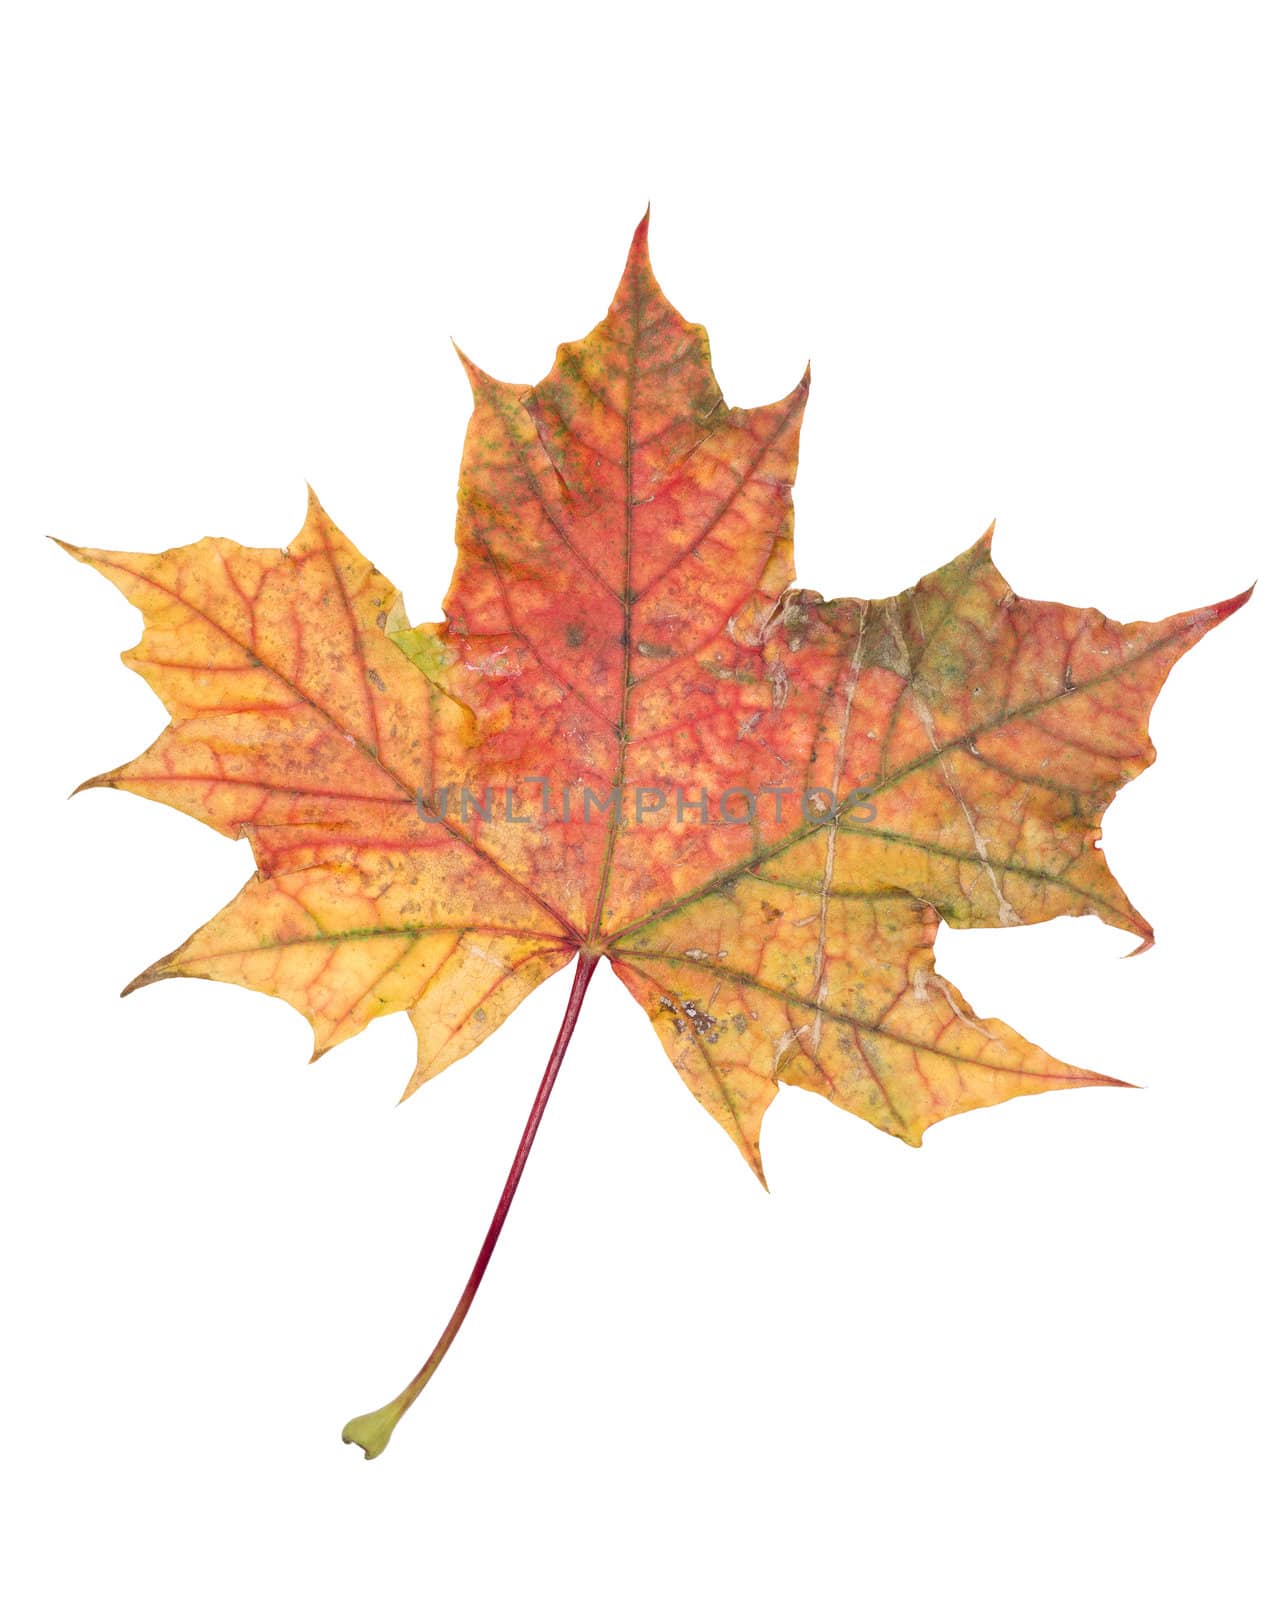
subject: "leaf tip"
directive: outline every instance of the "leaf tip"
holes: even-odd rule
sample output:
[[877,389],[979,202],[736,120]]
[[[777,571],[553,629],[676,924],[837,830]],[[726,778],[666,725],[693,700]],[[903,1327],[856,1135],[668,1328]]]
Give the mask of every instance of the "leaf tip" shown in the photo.
[[1174,619],[1182,629],[1189,631],[1195,636],[1193,642],[1226,620],[1247,604],[1257,586],[1256,581],[1239,593],[1223,600],[1180,614]]
[[114,787],[111,774],[102,774],[86,779],[79,784],[68,794],[68,799],[72,798],[81,793],[99,787]]
[[310,532],[319,533],[325,538],[327,528],[333,528],[333,522],[322,505],[312,484],[305,480],[305,484],[307,500],[305,518],[301,532],[301,536]]
[[613,304],[621,304],[623,295],[628,293],[627,286],[635,285],[635,293],[640,285],[644,292],[660,293],[651,263],[649,241],[651,208],[649,203],[633,234],[622,278]]
[[136,991],[151,984],[176,975],[166,964],[169,958],[167,957],[151,965],[127,984],[120,993],[120,998],[124,998]]
[[771,1193],[766,1177],[758,1137],[748,1136],[739,1130],[738,1144],[744,1159],[754,1174],[765,1193]]
[[452,337],[451,343],[456,355],[464,369],[475,397],[496,386],[497,381],[474,362],[461,348]]
[[1213,616],[1212,625],[1217,625],[1242,608],[1250,599],[1257,585],[1257,579],[1240,593],[1213,605],[1209,609]]

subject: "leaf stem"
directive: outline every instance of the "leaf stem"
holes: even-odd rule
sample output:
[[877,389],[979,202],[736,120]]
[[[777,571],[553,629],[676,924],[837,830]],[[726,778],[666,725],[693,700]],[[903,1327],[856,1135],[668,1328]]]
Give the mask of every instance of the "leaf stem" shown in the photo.
[[578,1018],[588,983],[600,956],[581,950],[567,1008],[498,1203],[468,1281],[437,1344],[414,1378],[395,1399],[376,1411],[353,1418],[343,1429],[343,1441],[361,1446],[368,1461],[383,1452],[396,1425],[433,1376],[461,1328],[484,1277],[505,1221]]

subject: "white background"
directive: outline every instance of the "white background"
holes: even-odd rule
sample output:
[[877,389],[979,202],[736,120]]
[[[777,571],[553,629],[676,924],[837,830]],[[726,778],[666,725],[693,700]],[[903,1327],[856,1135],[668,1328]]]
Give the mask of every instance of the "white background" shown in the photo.
[[[29,6],[3,39],[3,573],[6,710],[5,1424],[2,1575],[14,1597],[645,1596],[1266,1596],[1280,1591],[1282,1075],[1278,964],[1283,488],[1282,44],[1272,6],[823,6],[489,6],[449,19],[418,6]],[[602,314],[647,200],[658,276],[682,312],[709,325],[720,382],[734,404],[775,399],[814,361],[797,502],[800,582],[830,594],[888,594],[957,553],[997,517],[996,561],[1019,593],[1152,618],[1262,583],[1251,605],[1177,666],[1152,723],[1161,759],[1110,811],[1107,855],[1159,938],[1137,962],[1125,936],[1088,921],[940,937],[939,965],[973,1001],[1062,1057],[1149,1088],[1041,1096],[946,1123],[916,1152],[799,1091],[783,1091],[766,1125],[767,1197],[680,1083],[626,991],[600,971],[491,1275],[447,1364],[376,1464],[338,1442],[343,1420],[390,1397],[427,1353],[472,1261],[560,1016],[571,972],[546,985],[489,1043],[399,1109],[413,1038],[397,1017],[305,1070],[309,1030],[284,1004],[218,984],[164,983],[118,1003],[119,987],[225,903],[251,871],[249,850],[126,794],[67,792],[143,749],[165,720],[145,684],[116,663],[139,623],[119,596],[40,536],[148,551],[216,534],[283,545],[302,521],[305,477],[349,536],[404,588],[414,618],[434,617],[451,567],[454,479],[469,399],[447,335],[500,377],[533,380]]]

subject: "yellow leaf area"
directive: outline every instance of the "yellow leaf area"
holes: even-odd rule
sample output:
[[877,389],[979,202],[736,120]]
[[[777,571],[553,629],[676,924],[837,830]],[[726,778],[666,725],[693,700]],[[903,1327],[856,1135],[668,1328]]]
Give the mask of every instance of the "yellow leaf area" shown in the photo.
[[1117,789],[1152,762],[1147,714],[1173,662],[1246,597],[1150,623],[1116,624],[1097,612],[1017,598],[991,562],[990,537],[892,600],[830,602],[793,588],[791,491],[808,379],[777,403],[745,411],[726,406],[711,370],[706,336],[663,298],[649,265],[644,219],[607,317],[534,387],[498,382],[465,361],[475,397],[460,477],[456,569],[441,622],[410,629],[397,591],[357,552],[311,496],[304,528],[286,551],[248,549],[217,538],[152,556],[76,550],[144,613],[143,639],[125,658],[163,699],[172,722],[147,753],[91,783],[130,790],[176,807],[253,846],[258,873],[225,909],[130,987],[177,975],[225,980],[286,999],[311,1021],[320,1053],[387,1013],[408,1011],[419,1039],[412,1090],[489,1035],[528,992],[579,952],[606,956],[647,1013],[679,1073],[760,1175],[760,1122],[780,1083],[804,1086],[914,1145],[935,1120],[1017,1096],[1111,1080],[1057,1061],[996,1020],[981,1020],[933,965],[936,927],[1003,927],[1086,913],[1151,940],[1098,849],[1102,813]]

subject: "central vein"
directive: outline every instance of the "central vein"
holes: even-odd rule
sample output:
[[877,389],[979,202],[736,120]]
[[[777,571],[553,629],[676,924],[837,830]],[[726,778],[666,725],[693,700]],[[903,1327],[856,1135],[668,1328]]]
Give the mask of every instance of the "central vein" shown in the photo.
[[616,731],[618,754],[611,792],[616,799],[609,811],[608,827],[590,938],[591,945],[597,945],[600,939],[615,849],[620,826],[625,769],[629,739],[628,726],[630,694],[633,686],[632,663],[632,615],[633,603],[632,546],[634,495],[633,466],[633,410],[641,316],[639,271],[635,265],[631,285],[631,327],[627,356],[626,393],[623,411],[624,433],[623,471],[623,576],[621,594],[622,618],[622,664],[619,718]]

